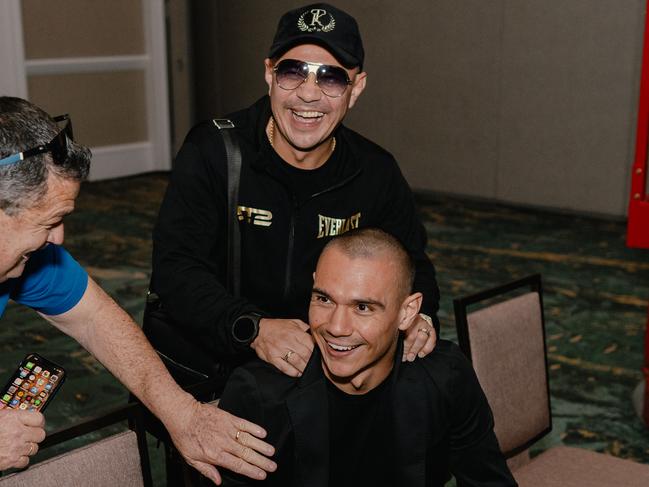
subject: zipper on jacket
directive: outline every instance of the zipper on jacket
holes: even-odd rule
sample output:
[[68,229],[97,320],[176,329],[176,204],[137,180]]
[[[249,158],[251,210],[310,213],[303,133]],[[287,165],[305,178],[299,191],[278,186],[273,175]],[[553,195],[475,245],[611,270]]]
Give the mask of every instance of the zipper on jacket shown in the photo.
[[357,176],[361,171],[359,168],[355,173],[351,175],[347,178],[340,182],[330,187],[315,193],[305,200],[303,204],[312,199],[326,193],[337,189],[345,185]]
[[[292,266],[295,238],[295,227],[296,215],[301,205],[299,205],[295,198],[295,195],[291,194],[293,205],[293,211],[291,214],[289,230],[289,235],[287,255],[285,280],[284,289],[284,299],[287,300],[289,296],[291,288]],[[303,205],[307,202],[316,197],[339,188],[345,185],[357,176],[362,171],[359,169],[354,173],[342,181],[332,186],[312,195],[301,204]]]
[[298,209],[298,206],[293,196],[293,210],[291,214],[289,230],[289,235],[286,268],[284,291],[284,299],[287,300],[288,299],[291,287],[292,267],[292,263],[294,247],[295,235],[295,222],[296,218],[295,215]]

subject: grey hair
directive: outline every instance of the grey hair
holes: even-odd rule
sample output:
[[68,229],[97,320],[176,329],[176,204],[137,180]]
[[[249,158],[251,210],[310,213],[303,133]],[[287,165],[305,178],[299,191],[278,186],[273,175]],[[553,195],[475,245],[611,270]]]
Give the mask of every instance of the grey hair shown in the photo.
[[333,248],[340,250],[344,254],[353,258],[375,258],[381,255],[386,256],[396,263],[399,274],[398,279],[400,290],[405,297],[412,292],[416,272],[414,261],[402,243],[394,236],[380,229],[367,227],[368,228],[355,229],[334,238],[325,245],[321,255]]
[[[62,178],[83,181],[88,175],[91,156],[90,149],[74,142],[68,144],[68,155],[67,160],[54,162],[51,153],[38,154],[13,164],[0,166],[0,209],[9,215],[16,215],[20,210],[34,206],[47,193],[47,180],[50,173]],[[23,99],[3,96],[0,100],[0,159],[47,143],[59,133],[59,127],[47,113],[35,105]]]

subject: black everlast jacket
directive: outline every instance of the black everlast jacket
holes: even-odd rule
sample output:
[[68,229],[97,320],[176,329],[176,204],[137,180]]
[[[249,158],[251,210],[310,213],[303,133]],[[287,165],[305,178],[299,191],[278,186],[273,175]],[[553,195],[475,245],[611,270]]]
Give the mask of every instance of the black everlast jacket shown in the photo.
[[286,183],[266,137],[265,128],[271,114],[268,96],[247,109],[228,116],[236,125],[235,133],[241,147],[242,165],[239,195],[239,223],[241,231],[241,298],[232,297],[225,288],[227,241],[227,169],[224,145],[219,131],[209,122],[201,123],[191,130],[179,152],[153,235],[153,269],[151,287],[160,297],[167,313],[183,328],[183,333],[216,357],[233,357],[243,351],[231,338],[231,324],[242,314],[255,311],[271,317],[307,319],[313,272],[320,252],[331,237],[357,227],[379,227],[400,239],[416,261],[415,289],[424,295],[422,311],[432,316],[436,323],[439,297],[434,268],[425,253],[426,233],[417,215],[411,192],[392,155],[341,124],[335,132],[337,144],[333,157],[342,157],[343,161],[332,185],[299,204]]

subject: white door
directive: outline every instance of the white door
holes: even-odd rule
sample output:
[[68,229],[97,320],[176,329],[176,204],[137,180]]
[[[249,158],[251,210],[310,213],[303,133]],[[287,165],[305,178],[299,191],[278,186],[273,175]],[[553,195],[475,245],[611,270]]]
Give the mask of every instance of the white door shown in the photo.
[[27,98],[53,115],[69,113],[72,118],[76,140],[92,148],[93,156],[90,179],[117,177],[157,170],[167,170],[171,168],[164,0],[69,0],[54,2],[47,0],[0,0],[0,94]]

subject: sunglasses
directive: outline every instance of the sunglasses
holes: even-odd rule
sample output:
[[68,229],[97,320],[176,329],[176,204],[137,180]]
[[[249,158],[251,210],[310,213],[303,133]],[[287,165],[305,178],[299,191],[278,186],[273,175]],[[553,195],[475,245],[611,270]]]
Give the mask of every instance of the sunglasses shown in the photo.
[[48,143],[22,152],[16,153],[4,158],[0,159],[0,166],[13,164],[38,154],[49,152],[51,153],[55,164],[62,164],[67,160],[68,154],[68,143],[74,140],[71,121],[68,114],[52,118],[58,124],[65,121],[65,124],[58,134]]
[[353,84],[347,73],[342,67],[308,62],[291,59],[284,59],[277,64],[273,69],[275,73],[278,86],[285,90],[294,90],[307,80],[310,73],[314,73],[315,77],[315,81],[325,95],[331,97],[339,97],[343,95],[346,90],[348,85]]

